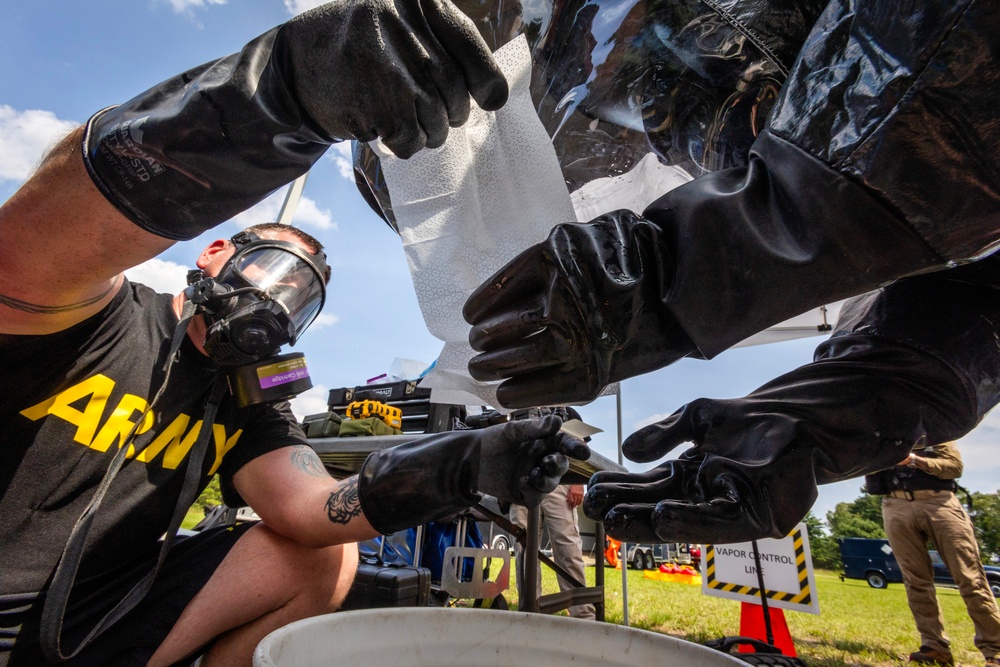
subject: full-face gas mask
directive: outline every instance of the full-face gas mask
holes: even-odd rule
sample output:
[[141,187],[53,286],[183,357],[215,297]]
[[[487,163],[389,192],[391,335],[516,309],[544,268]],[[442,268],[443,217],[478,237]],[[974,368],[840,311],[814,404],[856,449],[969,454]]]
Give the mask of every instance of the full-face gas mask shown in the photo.
[[203,316],[207,327],[204,349],[213,361],[227,370],[232,390],[241,406],[284,400],[312,387],[303,353],[278,354],[283,344],[294,345],[319,313],[325,301],[327,268],[324,252],[313,255],[295,243],[261,238],[251,232],[241,232],[230,239],[237,250],[215,277],[207,277],[200,271],[191,271],[188,276],[189,286],[184,293]]

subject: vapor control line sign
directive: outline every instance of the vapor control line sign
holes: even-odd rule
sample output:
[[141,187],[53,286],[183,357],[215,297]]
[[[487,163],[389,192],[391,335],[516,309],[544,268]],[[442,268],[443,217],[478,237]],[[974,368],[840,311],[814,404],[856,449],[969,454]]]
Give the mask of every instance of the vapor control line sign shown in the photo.
[[[770,606],[791,610],[819,614],[819,609],[805,523],[801,523],[784,539],[763,539],[757,541],[766,597]],[[706,545],[702,586],[703,594],[760,604],[760,592],[752,542],[721,545]]]

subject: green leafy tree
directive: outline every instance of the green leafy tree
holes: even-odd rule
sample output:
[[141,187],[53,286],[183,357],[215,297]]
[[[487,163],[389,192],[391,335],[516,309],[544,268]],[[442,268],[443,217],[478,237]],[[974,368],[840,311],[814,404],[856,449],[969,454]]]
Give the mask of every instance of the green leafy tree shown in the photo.
[[865,538],[885,538],[881,508],[881,497],[864,493],[860,497],[849,503],[838,503],[833,511],[827,513],[827,523],[834,538],[858,537]]
[[822,520],[811,511],[803,518],[803,521],[806,525],[808,535],[811,545],[814,540],[826,536],[826,529]]
[[200,495],[195,502],[195,506],[199,506],[206,512],[211,508],[223,504],[219,478],[217,474]]
[[972,494],[972,508],[970,512],[974,525],[976,537],[979,544],[982,559],[987,562],[996,557],[1000,557],[1000,492],[988,493],[977,492]]
[[839,570],[843,568],[838,545],[835,538],[827,534],[825,526],[822,520],[811,512],[806,515],[803,521],[806,524],[813,567],[818,569]]
[[862,519],[866,520],[878,525],[880,530],[883,530],[882,500],[882,496],[869,494],[862,489],[862,495],[850,503],[851,511]]

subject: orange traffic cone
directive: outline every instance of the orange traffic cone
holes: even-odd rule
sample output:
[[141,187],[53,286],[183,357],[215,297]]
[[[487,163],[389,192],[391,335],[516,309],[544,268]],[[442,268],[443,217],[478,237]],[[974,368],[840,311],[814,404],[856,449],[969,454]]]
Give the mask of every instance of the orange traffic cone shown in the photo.
[[605,558],[610,566],[616,569],[621,569],[621,562],[619,558],[619,551],[621,543],[618,541],[606,536],[606,541]]
[[[768,641],[762,605],[748,602],[742,602],[740,630],[740,635],[767,642]],[[782,654],[791,657],[797,656],[782,609],[770,606],[768,608],[773,639],[770,643],[781,650]],[[753,648],[746,645],[739,645],[738,652],[753,652]]]

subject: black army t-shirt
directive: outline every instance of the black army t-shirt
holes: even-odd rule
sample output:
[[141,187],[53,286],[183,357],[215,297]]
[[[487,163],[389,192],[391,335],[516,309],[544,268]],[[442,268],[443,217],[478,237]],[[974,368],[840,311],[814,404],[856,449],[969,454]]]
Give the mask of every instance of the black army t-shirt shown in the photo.
[[[0,337],[0,378],[4,386],[0,399],[0,596],[35,592],[45,588],[73,526],[93,494],[114,455],[163,382],[163,368],[177,321],[169,296],[126,282],[111,304],[100,313],[70,329],[52,335]],[[129,456],[104,500],[93,527],[79,574],[81,578],[106,572],[148,554],[167,527],[183,482],[189,452],[199,434],[205,398],[218,369],[187,340],[158,407],[143,419],[135,439],[141,454]],[[202,487],[218,472],[225,488],[240,466],[270,450],[306,442],[286,405],[238,409],[227,394],[214,421],[203,468]],[[239,505],[230,487],[227,502]]]

